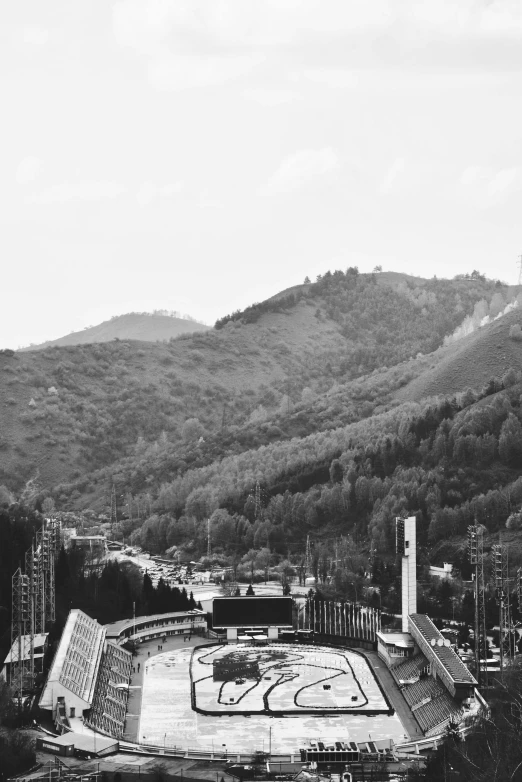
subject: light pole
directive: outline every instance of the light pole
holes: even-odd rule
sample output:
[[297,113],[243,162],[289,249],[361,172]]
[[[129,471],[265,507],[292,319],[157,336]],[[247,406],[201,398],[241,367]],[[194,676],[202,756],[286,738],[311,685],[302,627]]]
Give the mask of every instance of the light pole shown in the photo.
[[355,594],[355,600],[356,604],[358,603],[357,588],[356,582],[351,582],[354,588]]

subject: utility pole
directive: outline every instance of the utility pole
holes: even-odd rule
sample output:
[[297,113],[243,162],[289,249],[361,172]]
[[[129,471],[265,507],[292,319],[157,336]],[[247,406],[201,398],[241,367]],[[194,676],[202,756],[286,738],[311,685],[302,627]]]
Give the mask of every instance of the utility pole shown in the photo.
[[517,265],[519,269],[518,282],[518,284],[519,288],[522,284],[522,255],[520,255],[519,257],[518,255]]
[[210,518],[208,518],[207,521],[207,557],[210,558],[211,556],[211,531]]

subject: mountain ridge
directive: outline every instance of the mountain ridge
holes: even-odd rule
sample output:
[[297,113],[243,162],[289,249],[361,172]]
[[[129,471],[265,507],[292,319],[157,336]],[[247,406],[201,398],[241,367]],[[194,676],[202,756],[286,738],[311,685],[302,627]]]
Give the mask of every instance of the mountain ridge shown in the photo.
[[94,326],[88,327],[80,331],[71,333],[59,338],[21,348],[19,352],[26,352],[40,350],[56,346],[70,346],[106,342],[116,339],[125,340],[133,340],[149,342],[166,341],[183,334],[205,331],[211,327],[190,319],[154,313],[139,313],[133,312],[117,316]]

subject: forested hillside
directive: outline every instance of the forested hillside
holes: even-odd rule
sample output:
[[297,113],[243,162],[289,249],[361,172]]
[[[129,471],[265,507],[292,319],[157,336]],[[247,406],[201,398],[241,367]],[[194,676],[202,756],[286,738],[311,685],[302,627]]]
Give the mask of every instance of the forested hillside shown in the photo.
[[[245,553],[250,548],[265,545],[283,554],[302,549],[307,533],[320,542],[340,536],[369,537],[381,554],[393,549],[393,517],[402,513],[417,515],[420,545],[432,544],[448,536],[465,534],[468,525],[476,519],[491,531],[520,524],[522,496],[522,435],[520,399],[521,375],[512,369],[501,379],[493,379],[478,392],[469,391],[416,404],[410,403],[350,426],[248,451],[187,472],[161,487],[152,514],[135,537],[152,550],[162,550],[172,545],[184,545],[196,553],[205,551],[208,516],[211,520],[213,541],[227,553]],[[256,508],[254,489],[257,480],[264,491],[261,507]]]
[[[424,365],[403,363],[438,346],[481,301],[486,303],[499,295],[506,303],[513,295],[508,288],[481,278],[456,281],[411,279],[397,274],[388,284],[384,275],[360,275],[353,267],[345,273],[338,271],[218,322],[215,330],[179,337],[164,344],[126,340],[0,355],[0,392],[5,403],[0,407],[0,482],[16,492],[37,470],[44,489],[82,478],[75,499],[82,495],[94,470],[119,473],[117,463],[126,458],[139,463],[146,452],[176,450],[177,460],[167,466],[171,474],[239,450],[314,431],[355,421],[390,403],[390,392],[420,372]],[[153,489],[165,476],[148,472],[146,489]],[[402,364],[394,376],[366,377]],[[338,389],[353,383],[344,398],[338,396]]]
[[421,543],[432,545],[449,535],[462,533],[473,518],[484,519],[489,530],[498,530],[521,502],[517,471],[522,464],[516,443],[520,424],[520,330],[518,309],[457,342],[441,347],[444,337],[478,309],[498,315],[517,293],[479,276],[451,281],[365,275],[351,269],[330,274],[217,322],[215,330],[155,344],[124,341],[0,356],[0,378],[5,394],[1,412],[2,482],[13,492],[37,472],[42,497],[50,493],[59,509],[92,507],[97,512],[106,511],[113,485],[116,489],[121,530],[155,553],[177,545],[192,556],[205,552],[208,520],[211,516],[212,548],[236,559],[254,548],[267,547],[283,556],[303,550],[307,534],[319,544],[343,535],[373,542],[375,551],[390,551],[393,517],[399,513],[417,513]]

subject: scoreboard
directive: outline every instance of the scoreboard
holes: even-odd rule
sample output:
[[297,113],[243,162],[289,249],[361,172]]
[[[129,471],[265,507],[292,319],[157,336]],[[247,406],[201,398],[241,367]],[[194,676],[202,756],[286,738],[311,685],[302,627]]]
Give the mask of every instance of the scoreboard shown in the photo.
[[213,603],[213,628],[256,628],[277,627],[292,627],[292,613],[293,601],[291,597],[252,597],[232,597],[214,598]]

